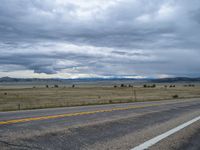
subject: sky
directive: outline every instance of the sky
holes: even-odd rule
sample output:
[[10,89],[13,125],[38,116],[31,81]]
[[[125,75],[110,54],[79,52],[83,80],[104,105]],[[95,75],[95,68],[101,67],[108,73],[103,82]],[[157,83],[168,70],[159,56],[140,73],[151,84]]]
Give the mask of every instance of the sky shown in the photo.
[[200,76],[200,0],[98,0],[16,0],[0,0],[0,78],[5,76],[23,78],[81,78],[96,77],[107,78],[111,77],[138,78],[160,78],[181,76],[196,77]]

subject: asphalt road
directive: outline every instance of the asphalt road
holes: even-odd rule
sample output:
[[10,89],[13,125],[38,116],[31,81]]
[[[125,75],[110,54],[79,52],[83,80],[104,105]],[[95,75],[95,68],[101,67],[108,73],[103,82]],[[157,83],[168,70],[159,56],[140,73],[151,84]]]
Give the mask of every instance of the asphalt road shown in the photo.
[[[78,150],[82,149],[85,150],[89,149],[94,150],[110,150],[108,149],[127,150],[132,149],[155,137],[164,133],[200,116],[200,99],[195,99],[175,100],[133,103],[92,106],[47,109],[6,112],[0,112],[0,150],[14,149],[25,150],[29,149],[44,150]],[[149,147],[148,149],[155,150],[163,149],[164,150],[200,150],[200,120],[198,120],[177,132],[165,138]]]

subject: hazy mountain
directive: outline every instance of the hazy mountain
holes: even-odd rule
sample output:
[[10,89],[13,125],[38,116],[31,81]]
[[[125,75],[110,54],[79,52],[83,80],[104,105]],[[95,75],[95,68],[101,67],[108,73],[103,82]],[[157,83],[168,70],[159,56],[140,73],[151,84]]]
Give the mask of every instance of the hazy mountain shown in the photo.
[[86,78],[68,79],[58,79],[54,78],[48,79],[42,78],[16,78],[6,77],[2,77],[1,79],[0,77],[0,82],[67,82],[71,81],[76,82],[87,82],[104,81],[136,81],[153,82],[161,83],[164,82],[200,82],[200,78],[196,78],[182,77],[169,78],[151,79],[145,78],[145,79],[127,78]]

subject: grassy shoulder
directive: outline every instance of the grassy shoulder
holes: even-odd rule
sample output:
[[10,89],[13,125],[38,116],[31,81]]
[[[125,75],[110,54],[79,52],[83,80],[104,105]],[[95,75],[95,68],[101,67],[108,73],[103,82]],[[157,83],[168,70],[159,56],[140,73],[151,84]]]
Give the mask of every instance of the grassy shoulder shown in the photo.
[[56,86],[58,87],[52,86],[48,86],[48,88],[45,84],[42,88],[42,86],[37,87],[37,86],[32,87],[4,88],[0,88],[0,111],[18,110],[31,109],[48,108],[59,107],[73,106],[96,105],[106,104],[123,103],[137,102],[144,101],[151,101],[182,98],[189,98],[200,97],[200,86],[190,87],[181,85],[173,86],[172,87],[163,85],[155,86],[149,86],[145,87],[142,85],[134,87],[130,86],[115,86],[97,87],[99,86],[93,87],[74,87]]

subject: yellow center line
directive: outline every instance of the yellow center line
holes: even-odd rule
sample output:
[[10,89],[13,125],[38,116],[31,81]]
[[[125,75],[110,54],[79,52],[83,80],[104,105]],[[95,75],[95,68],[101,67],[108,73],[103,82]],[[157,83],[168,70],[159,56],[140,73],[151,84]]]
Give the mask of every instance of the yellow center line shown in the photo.
[[[149,107],[156,106],[164,105],[169,104],[173,104],[178,103],[180,102],[171,102],[169,103],[152,104],[148,104],[140,106],[121,107],[109,109],[101,110],[91,111],[81,112],[69,113],[65,114],[51,115],[47,116],[33,117],[28,118],[16,119],[10,120],[0,121],[0,125],[12,124],[16,123],[33,121],[42,120],[52,119],[68,117],[77,116],[93,114],[106,112],[119,111],[133,109]],[[187,102],[186,100],[185,102]],[[183,104],[183,101],[182,102]]]
[[27,122],[32,121],[43,120],[52,119],[61,118],[75,116],[87,115],[92,114],[107,112],[118,111],[127,110],[131,109],[142,108],[154,106],[158,106],[162,104],[151,104],[151,105],[135,106],[126,107],[116,108],[101,110],[91,111],[83,112],[69,113],[65,114],[53,115],[49,116],[33,117],[20,119],[8,120],[4,121],[0,121],[0,125],[12,124],[17,123]]

